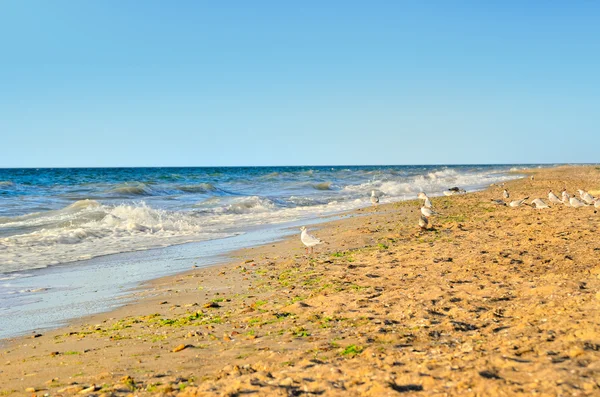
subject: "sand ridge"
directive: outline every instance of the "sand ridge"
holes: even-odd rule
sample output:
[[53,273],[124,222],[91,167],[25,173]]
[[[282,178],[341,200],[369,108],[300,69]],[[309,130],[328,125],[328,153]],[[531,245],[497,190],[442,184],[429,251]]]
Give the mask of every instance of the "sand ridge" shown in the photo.
[[[415,200],[359,210],[338,221],[327,223],[311,233],[329,243],[307,257],[297,236],[276,244],[235,252],[233,263],[157,280],[140,294],[135,304],[36,337],[16,339],[0,352],[0,395],[177,395],[181,396],[302,395],[379,396],[403,394],[425,396],[600,395],[600,262],[599,215],[590,207],[576,209],[558,205],[542,211],[526,206],[513,209],[492,204],[489,199],[501,197],[502,187],[492,187],[485,191],[466,195],[432,198],[433,206],[444,215],[434,218],[431,230],[421,231],[417,224],[420,203]],[[600,190],[600,168],[571,166],[529,171],[536,179],[526,178],[506,183],[512,197],[546,198],[547,190]]]

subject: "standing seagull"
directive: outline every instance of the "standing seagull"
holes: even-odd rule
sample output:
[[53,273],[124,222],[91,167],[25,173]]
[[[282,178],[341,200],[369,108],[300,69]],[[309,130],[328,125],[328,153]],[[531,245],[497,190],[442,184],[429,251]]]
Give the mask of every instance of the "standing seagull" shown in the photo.
[[424,206],[428,208],[432,208],[433,207],[431,202],[429,198],[426,193],[422,192],[421,191],[418,195],[418,198],[424,200]]
[[551,189],[548,194],[548,198],[551,203],[556,204],[561,204],[562,202],[552,191]]
[[570,205],[575,208],[579,208],[585,206],[587,206],[587,204],[575,197],[571,197],[569,200]]
[[508,191],[509,190],[504,189],[503,193],[503,197],[506,199],[507,199],[511,196],[510,195]]
[[372,190],[371,195],[370,202],[371,200],[372,205],[377,206],[379,202],[379,198],[376,194],[375,190]]
[[510,202],[509,205],[511,207],[515,208],[521,206],[522,204],[526,204],[525,201],[530,197],[527,197],[520,200],[515,200]]
[[306,252],[308,255],[308,250],[310,247],[311,253],[314,251],[314,246],[317,245],[321,244],[324,242],[312,235],[307,232],[306,227],[303,226],[300,228],[301,232],[301,239],[302,243],[306,246]]
[[562,202],[567,206],[569,206],[570,197],[571,196],[567,193],[566,188],[562,191]]
[[434,215],[440,215],[440,214],[431,208],[428,208],[424,206],[422,208],[421,206],[421,211],[422,215],[428,218]]
[[588,192],[582,190],[578,190],[578,194],[579,193],[582,200],[584,201],[588,204],[593,204],[595,200]]
[[542,199],[536,198],[530,203],[537,209],[545,209],[550,208]]
[[424,206],[428,208],[432,208],[433,207],[431,202],[428,196],[424,201]]

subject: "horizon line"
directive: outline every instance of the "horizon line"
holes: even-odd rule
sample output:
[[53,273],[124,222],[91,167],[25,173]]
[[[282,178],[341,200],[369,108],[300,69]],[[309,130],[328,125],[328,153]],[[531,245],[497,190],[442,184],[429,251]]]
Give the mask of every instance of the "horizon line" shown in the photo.
[[539,163],[443,163],[421,164],[340,164],[336,165],[332,164],[314,164],[292,165],[224,165],[217,166],[205,165],[163,165],[141,166],[45,166],[6,167],[0,167],[0,170],[29,169],[108,169],[131,168],[225,168],[266,168],[289,167],[400,167],[411,166],[415,167],[424,166],[476,166],[480,165],[491,166],[499,166],[522,165],[526,166],[535,165],[598,165],[598,162],[543,162]]

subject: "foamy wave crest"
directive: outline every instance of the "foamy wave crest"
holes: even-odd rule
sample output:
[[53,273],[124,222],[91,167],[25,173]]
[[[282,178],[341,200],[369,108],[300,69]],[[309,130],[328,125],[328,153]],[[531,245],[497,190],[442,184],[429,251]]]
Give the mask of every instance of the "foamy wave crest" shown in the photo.
[[60,210],[45,212],[14,218],[12,222],[0,222],[0,229],[9,227],[15,230],[21,230],[25,232],[0,239],[0,250],[3,259],[0,265],[0,273],[20,269],[28,269],[89,258],[114,253],[147,249],[211,238],[226,237],[224,233],[213,233],[204,226],[201,221],[190,213],[154,209],[145,204],[106,206],[92,200],[82,200]]
[[3,187],[9,187],[14,185],[14,183],[10,181],[0,181],[0,188]]
[[235,199],[234,202],[225,207],[225,212],[229,213],[238,214],[259,213],[271,211],[275,209],[276,205],[270,200],[266,198],[262,197],[254,196],[249,196],[251,197],[246,197]]
[[513,176],[488,172],[458,172],[453,169],[442,169],[425,174],[402,178],[399,180],[376,180],[356,185],[345,186],[343,190],[353,194],[359,194],[364,196],[369,195],[372,190],[380,191],[387,197],[385,201],[393,201],[399,199],[410,199],[415,197],[420,192],[424,191],[431,195],[441,195],[443,191],[455,186],[467,189],[489,185],[490,183],[513,179]]

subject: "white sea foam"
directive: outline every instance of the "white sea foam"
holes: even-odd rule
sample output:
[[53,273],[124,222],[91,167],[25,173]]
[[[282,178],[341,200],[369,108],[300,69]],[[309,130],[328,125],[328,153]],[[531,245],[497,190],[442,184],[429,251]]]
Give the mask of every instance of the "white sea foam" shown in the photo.
[[515,177],[502,174],[493,174],[488,171],[484,172],[462,173],[452,169],[445,169],[398,180],[373,180],[362,184],[346,186],[343,190],[354,193],[361,193],[364,195],[370,194],[373,189],[381,192],[387,197],[387,201],[412,198],[420,192],[424,191],[431,195],[441,195],[443,191],[451,187],[457,186],[468,189],[479,186],[486,186],[493,182],[497,182],[512,179]]
[[199,240],[224,237],[228,234],[213,231],[188,212],[177,212],[155,209],[144,204],[107,206],[92,200],[82,200],[60,210],[32,214],[13,218],[11,222],[6,217],[1,220],[0,229],[19,227],[25,229],[37,227],[34,231],[0,238],[0,273],[19,270],[43,267],[48,265],[84,259],[107,254],[153,248]]

